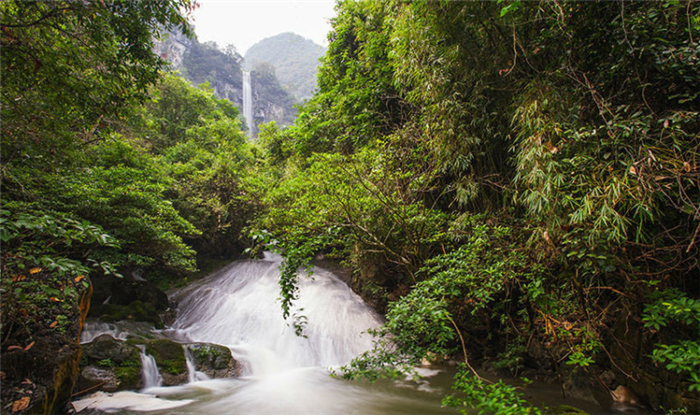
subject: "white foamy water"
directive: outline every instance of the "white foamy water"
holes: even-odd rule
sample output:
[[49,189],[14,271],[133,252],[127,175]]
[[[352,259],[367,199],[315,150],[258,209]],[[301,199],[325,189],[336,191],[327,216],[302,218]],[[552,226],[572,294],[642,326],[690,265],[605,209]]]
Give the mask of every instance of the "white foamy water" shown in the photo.
[[[295,312],[306,317],[304,337],[297,336],[291,321],[282,319],[278,281],[281,257],[267,254],[264,260],[238,262],[171,295],[178,303],[178,315],[173,325],[160,334],[184,343],[195,342],[217,343],[229,347],[243,369],[242,378],[201,380],[189,362],[190,384],[174,387],[151,387],[135,399],[133,394],[115,393],[110,398],[100,395],[97,402],[80,406],[116,413],[146,412],[164,414],[382,414],[455,413],[440,407],[437,393],[426,400],[419,391],[393,387],[390,382],[382,386],[357,384],[330,378],[328,368],[348,364],[353,358],[372,347],[373,339],[366,331],[381,325],[382,319],[330,271],[317,268],[311,277],[300,277],[300,289]],[[162,399],[172,403],[173,407],[154,409],[164,404]]]
[[372,310],[338,278],[326,270],[317,269],[312,278],[300,277],[300,293],[296,312],[307,318],[303,337],[296,334],[291,320],[286,321],[282,319],[278,284],[280,259],[268,254],[268,260],[244,262],[228,269],[214,278],[197,283],[174,296],[181,306],[178,317],[171,329],[175,336],[193,342],[209,342],[229,346],[240,359],[247,363],[244,375],[262,375],[302,367],[337,366],[349,363],[351,359],[372,347],[372,337],[365,332],[382,324],[380,317]]
[[251,76],[250,72],[243,71],[242,76],[242,91],[243,95],[242,99],[243,113],[249,133],[248,133],[251,138],[253,135],[253,120],[252,99],[252,95]]
[[146,353],[145,346],[138,346],[141,352],[140,355],[142,366],[142,374],[143,388],[144,390],[161,386],[163,378],[158,369],[156,361],[154,357]]

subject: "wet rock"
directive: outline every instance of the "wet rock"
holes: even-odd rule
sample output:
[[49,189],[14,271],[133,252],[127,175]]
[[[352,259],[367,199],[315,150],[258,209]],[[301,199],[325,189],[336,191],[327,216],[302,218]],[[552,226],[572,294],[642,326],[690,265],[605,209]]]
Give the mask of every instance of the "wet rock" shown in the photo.
[[113,366],[121,366],[126,364],[130,366],[133,361],[140,361],[140,353],[138,348],[133,345],[123,341],[115,339],[110,334],[103,334],[94,339],[91,343],[87,343],[83,345],[83,353],[88,362],[109,360]]
[[206,343],[194,343],[186,346],[196,370],[205,374],[210,378],[222,378],[235,377],[240,375],[240,365],[232,356],[229,348],[221,345]]
[[168,386],[180,385],[188,382],[188,373],[186,359],[183,347],[181,344],[168,339],[159,339],[146,342],[146,353],[154,357],[160,373],[163,377],[163,385]]
[[81,359],[82,368],[74,392],[78,394],[88,392],[100,391],[111,392],[138,389],[142,387],[142,368],[139,348],[127,342],[115,339],[106,333],[94,339],[91,343],[83,344],[83,355]]
[[93,366],[86,366],[80,371],[79,386],[80,390],[77,393],[99,390],[110,392],[114,392],[119,390],[119,381],[113,370],[100,368]]
[[136,269],[130,272],[123,271],[125,276],[123,280],[118,280],[110,276],[103,276],[95,277],[95,291],[93,295],[90,316],[106,322],[125,320],[150,322],[159,327],[163,326],[159,313],[164,312],[169,306],[168,295],[148,281]]
[[624,386],[620,385],[615,389],[612,393],[613,400],[617,403],[621,403],[630,404],[636,405],[640,403],[640,399],[633,391],[628,388]]
[[578,408],[573,407],[566,405],[561,405],[556,407],[550,408],[545,412],[545,415],[588,415],[588,413]]

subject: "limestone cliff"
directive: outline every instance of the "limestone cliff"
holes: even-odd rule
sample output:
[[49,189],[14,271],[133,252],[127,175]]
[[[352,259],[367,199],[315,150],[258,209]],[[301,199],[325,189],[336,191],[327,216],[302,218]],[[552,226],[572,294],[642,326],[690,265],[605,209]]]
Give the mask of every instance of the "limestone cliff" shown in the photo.
[[[243,57],[230,45],[223,49],[213,42],[200,43],[197,39],[189,39],[179,33],[171,33],[156,43],[155,52],[170,62],[172,68],[195,85],[208,84],[219,98],[228,99],[242,112],[243,103],[242,68]],[[283,126],[291,125],[295,116],[295,98],[281,86],[273,71],[262,70],[251,71],[253,106],[253,136],[257,136],[257,125],[271,121],[274,121]]]

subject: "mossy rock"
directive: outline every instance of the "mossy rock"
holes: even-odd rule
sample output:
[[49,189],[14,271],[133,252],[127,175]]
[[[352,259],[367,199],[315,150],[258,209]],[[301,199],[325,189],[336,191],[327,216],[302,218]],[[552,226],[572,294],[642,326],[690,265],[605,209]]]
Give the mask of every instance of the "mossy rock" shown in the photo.
[[82,345],[81,370],[79,378],[73,393],[101,391],[110,392],[138,389],[142,387],[142,365],[140,355],[140,351],[136,346],[125,341],[115,339],[106,333],[96,338],[93,342]]
[[130,390],[139,389],[143,386],[142,375],[142,370],[141,366],[137,367],[115,367],[114,372],[118,380],[119,388],[118,390]]
[[163,377],[163,384],[167,386],[172,386],[186,383],[188,378],[188,370],[184,350],[181,344],[168,339],[156,339],[146,343],[146,353],[153,356],[160,372]]
[[[83,355],[81,361],[86,364],[90,364],[98,366],[115,366],[140,367],[140,352],[137,347],[124,341],[115,339],[111,336],[107,334],[103,334],[94,339],[91,343],[83,344],[82,349]],[[106,362],[108,360],[113,364],[101,364],[98,362]]]
[[578,408],[573,407],[566,405],[561,405],[556,407],[550,408],[545,412],[545,415],[588,415],[588,412],[585,411]]
[[232,357],[229,349],[223,346],[212,344],[205,344],[200,343],[188,345],[188,348],[193,358],[196,367],[210,368],[216,370],[226,369]]
[[111,322],[123,320],[136,321],[141,321],[153,323],[158,328],[163,328],[163,323],[156,308],[153,304],[142,302],[138,300],[127,305],[109,304],[103,305],[101,308],[101,314],[99,318],[100,321]]
[[240,365],[232,356],[229,348],[221,345],[206,343],[194,343],[186,346],[196,370],[202,372],[211,378],[225,378],[238,376],[240,373]]

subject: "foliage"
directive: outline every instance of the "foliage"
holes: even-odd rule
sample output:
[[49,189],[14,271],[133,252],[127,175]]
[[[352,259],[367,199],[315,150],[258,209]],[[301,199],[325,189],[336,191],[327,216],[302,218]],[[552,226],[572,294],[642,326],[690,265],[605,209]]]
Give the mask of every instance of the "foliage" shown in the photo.
[[296,143],[299,152],[305,155],[315,152],[335,150],[346,152],[370,142],[374,138],[390,132],[397,119],[394,109],[401,104],[391,80],[392,66],[388,59],[386,46],[389,41],[388,25],[384,21],[390,6],[385,2],[362,2],[344,1],[337,5],[338,15],[333,19],[334,29],[329,35],[330,44],[318,73],[318,92],[303,108],[295,123]]
[[[162,74],[163,61],[151,49],[162,31],[177,29],[191,36],[187,16],[197,4],[189,0],[143,2],[100,0],[96,1],[7,1],[1,3],[0,31],[3,53],[2,145],[0,235],[2,242],[2,351],[28,350],[36,344],[73,347],[89,304],[90,276],[126,273],[141,267],[152,280],[157,274],[173,281],[196,270],[195,255],[213,246],[219,249],[211,254],[231,257],[241,251],[241,230],[251,212],[240,184],[253,155],[240,130],[239,114],[230,102],[216,99],[210,89],[195,89],[179,78]],[[3,402],[25,379],[15,379],[16,370],[2,373]],[[35,370],[20,351],[11,353],[18,366],[27,372]],[[154,309],[152,304],[131,303],[141,311]],[[40,379],[46,387],[57,379]],[[50,367],[35,371],[53,373]]]
[[659,363],[666,363],[665,367],[677,373],[687,373],[690,381],[689,390],[700,391],[700,343],[696,340],[700,334],[700,301],[689,298],[677,290],[672,289],[661,293],[656,301],[645,306],[645,312],[642,319],[645,326],[657,331],[670,325],[674,322],[678,323],[685,328],[683,332],[687,333],[684,339],[675,344],[659,344],[653,352],[652,359]]
[[221,50],[217,44],[213,42],[207,42],[203,43],[193,40],[183,58],[184,70],[184,74],[194,85],[200,85],[205,83],[216,84],[223,82],[232,85],[241,87],[242,83],[242,73],[240,65],[242,57],[233,50],[227,51]]
[[195,5],[189,0],[170,0],[158,2],[137,3],[126,1],[34,1],[30,2],[10,1],[2,3],[3,99],[2,155],[5,164],[27,158],[34,160],[43,156],[53,159],[65,154],[65,149],[99,138],[99,129],[108,122],[127,113],[131,105],[145,98],[148,87],[158,79],[158,69],[163,62],[151,52],[155,29],[178,27],[190,35],[190,27],[183,13],[189,13]]
[[[378,286],[390,301],[384,335],[392,340],[352,364],[354,370],[368,375],[372,368],[393,369],[429,353],[450,354],[467,350],[519,371],[532,341],[546,346],[546,361],[553,366],[562,361],[594,371],[600,365],[615,365],[609,353],[616,340],[613,328],[624,315],[633,319],[646,304],[657,304],[653,292],[682,287],[668,296],[686,302],[674,309],[648,308],[647,337],[657,332],[656,361],[673,365],[668,369],[692,374],[698,362],[691,339],[667,323],[675,309],[690,309],[697,299],[699,209],[700,87],[697,71],[700,30],[697,3],[670,1],[656,3],[552,2],[340,1],[327,53],[321,64],[318,93],[302,106],[295,126],[283,131],[270,130],[262,144],[267,190],[259,193],[266,210],[253,227],[269,230],[286,250],[300,249],[335,253],[356,271],[355,285],[361,289]],[[306,244],[326,233],[330,236],[314,247]],[[646,358],[635,370],[652,367],[655,361]],[[488,390],[470,382],[472,390]],[[679,318],[695,320],[681,311]]]
[[168,74],[154,92],[154,98],[145,105],[145,111],[139,120],[132,122],[130,134],[143,137],[142,142],[163,166],[163,172],[170,181],[166,194],[180,215],[196,227],[197,232],[188,239],[197,250],[210,250],[214,254],[223,254],[237,248],[236,242],[251,211],[241,184],[254,158],[242,132],[238,111],[229,101],[215,97],[212,90],[192,88],[185,80]]
[[[460,327],[473,327],[491,319],[508,318],[499,304],[516,289],[513,284],[540,281],[542,270],[531,265],[518,247],[522,242],[514,237],[512,228],[500,225],[488,225],[489,217],[476,216],[460,218],[461,226],[453,228],[450,233],[453,238],[460,239],[468,235],[456,251],[430,258],[419,273],[424,279],[416,284],[408,294],[390,305],[385,324],[376,334],[384,339],[377,342],[375,349],[357,358],[348,366],[341,368],[342,376],[349,379],[360,377],[376,378],[372,371],[388,375],[405,370],[407,364],[442,356],[452,356],[459,352],[463,357],[463,362],[452,388],[461,394],[447,397],[444,404],[457,407],[464,406],[479,409],[481,413],[539,413],[538,409],[529,407],[514,388],[502,382],[491,384],[476,376],[469,365],[467,347]],[[522,301],[543,295],[537,284],[527,284],[529,290],[521,294]],[[524,325],[520,330],[528,330]]]
[[544,412],[536,407],[531,406],[523,397],[516,387],[507,384],[500,380],[494,384],[476,377],[468,371],[466,367],[462,367],[455,377],[454,390],[460,394],[450,395],[443,400],[443,404],[453,407],[461,408],[463,414],[467,414],[469,409],[477,409],[479,414],[493,414],[504,415],[535,414],[540,415]]
[[5,208],[13,208],[13,212],[3,209],[1,218],[3,247],[2,262],[2,287],[0,291],[3,305],[2,346],[5,351],[9,345],[27,344],[33,341],[35,334],[46,328],[71,336],[77,335],[74,318],[81,297],[91,285],[86,277],[94,267],[106,273],[115,273],[111,264],[86,257],[85,253],[98,247],[118,247],[115,240],[99,227],[84,221],[79,221],[64,214],[51,214],[44,212],[35,212],[23,205],[5,204]]

